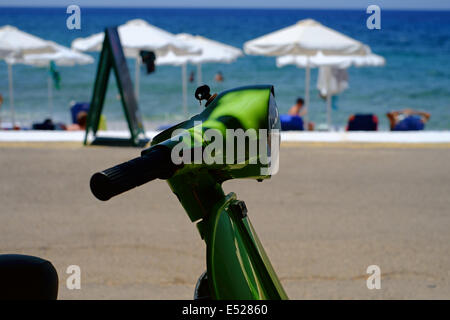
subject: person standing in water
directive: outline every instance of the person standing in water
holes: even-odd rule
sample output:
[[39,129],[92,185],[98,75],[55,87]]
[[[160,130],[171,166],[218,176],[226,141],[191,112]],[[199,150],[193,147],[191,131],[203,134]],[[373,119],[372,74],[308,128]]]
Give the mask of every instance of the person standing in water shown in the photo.
[[221,71],[219,71],[215,76],[214,80],[217,82],[223,82],[224,80],[224,78]]

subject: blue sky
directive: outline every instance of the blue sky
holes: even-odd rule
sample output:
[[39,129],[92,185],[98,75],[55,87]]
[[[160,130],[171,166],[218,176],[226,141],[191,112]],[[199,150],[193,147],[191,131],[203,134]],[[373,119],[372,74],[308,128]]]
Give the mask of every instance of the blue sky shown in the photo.
[[344,0],[340,1],[332,0],[316,0],[312,1],[296,0],[269,0],[221,0],[219,1],[209,0],[129,0],[125,1],[121,0],[19,0],[0,0],[0,6],[67,6],[71,4],[77,4],[83,7],[95,6],[96,7],[181,7],[206,7],[211,8],[215,7],[248,8],[321,8],[325,9],[330,8],[365,8],[371,4],[377,4],[383,9],[450,9],[450,0],[373,0],[369,1],[361,0]]

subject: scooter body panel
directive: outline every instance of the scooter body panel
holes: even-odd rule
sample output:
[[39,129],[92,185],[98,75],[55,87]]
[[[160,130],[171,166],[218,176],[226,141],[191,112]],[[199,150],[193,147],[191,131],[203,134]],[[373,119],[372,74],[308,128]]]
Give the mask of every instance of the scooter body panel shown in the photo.
[[204,236],[207,247],[207,270],[211,296],[215,299],[228,299],[261,300],[267,299],[276,300],[288,298],[256,234],[246,213],[238,209],[240,201],[236,200],[236,195],[232,193],[226,196],[225,200],[215,212],[205,221]]

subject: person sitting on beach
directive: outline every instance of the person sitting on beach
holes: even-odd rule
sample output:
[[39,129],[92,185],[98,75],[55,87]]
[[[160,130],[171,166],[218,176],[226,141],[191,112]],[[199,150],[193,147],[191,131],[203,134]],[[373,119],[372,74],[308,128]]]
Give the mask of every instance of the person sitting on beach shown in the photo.
[[423,130],[426,122],[430,119],[430,114],[426,112],[418,111],[410,109],[403,109],[405,110],[392,111],[386,114],[386,115],[390,122],[390,127],[391,131],[404,131]]
[[289,109],[288,114],[281,114],[280,117],[281,128],[283,131],[298,130],[304,130],[303,116],[307,113],[306,108],[304,108],[304,102],[303,98],[299,97],[294,105]]
[[87,119],[87,112],[83,111],[82,111],[78,113],[76,119],[76,123],[67,126],[66,130],[71,131],[81,130],[85,130],[86,129]]
[[304,109],[304,102],[303,98],[299,97],[296,101],[296,105],[295,103],[289,110],[288,114],[292,116],[297,116],[302,117],[307,114],[307,111],[305,107]]

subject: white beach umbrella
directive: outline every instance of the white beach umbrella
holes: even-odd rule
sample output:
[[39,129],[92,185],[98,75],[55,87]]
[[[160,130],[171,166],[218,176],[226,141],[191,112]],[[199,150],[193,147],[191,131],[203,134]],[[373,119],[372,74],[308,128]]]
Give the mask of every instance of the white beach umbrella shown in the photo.
[[[324,55],[320,50],[315,56],[304,56],[306,55],[297,56],[293,55],[281,56],[276,59],[276,66],[281,67],[288,65],[295,65],[301,68],[325,68],[328,70],[324,70],[323,74],[331,74],[330,68],[346,69],[352,66],[361,67],[368,67],[366,66],[376,67],[385,65],[385,59],[378,55],[371,53],[370,48],[366,47],[367,55]],[[331,128],[331,95],[327,93],[327,117],[328,127]],[[332,80],[330,78],[324,82],[328,83]]]
[[93,63],[94,59],[89,55],[78,52],[64,46],[58,44],[52,41],[48,41],[55,50],[56,51],[52,53],[30,54],[24,55],[20,62],[28,65],[39,66],[47,66],[52,61],[59,66],[68,66],[83,65]]
[[[143,20],[139,19],[134,19],[118,27],[118,32],[124,52],[127,57],[136,59],[135,89],[137,99],[139,95],[140,50],[144,50],[153,51],[157,57],[166,55],[171,52],[176,55],[199,54],[202,50],[184,42],[177,38],[171,33],[154,26]],[[83,51],[101,51],[105,33],[101,32],[90,36],[86,38],[78,38],[73,41],[71,47],[76,50]]]
[[183,108],[185,115],[187,112],[187,81],[186,66],[188,63],[197,65],[197,81],[198,85],[201,85],[202,79],[201,65],[204,63],[232,63],[239,57],[243,55],[242,51],[235,47],[213,40],[200,36],[183,33],[176,35],[176,38],[201,49],[201,53],[196,55],[177,56],[174,54],[170,53],[164,56],[157,58],[156,63],[158,65],[173,65],[182,67],[182,80],[183,102]]
[[249,41],[244,44],[244,49],[246,54],[274,56],[289,55],[315,55],[318,51],[322,51],[326,55],[362,55],[366,54],[366,49],[364,44],[341,33],[325,26],[312,19],[307,19],[299,21],[294,25],[279,30]]
[[[49,67],[52,62],[56,65],[61,66],[68,66],[83,65],[93,63],[94,59],[90,56],[73,50],[58,44],[52,41],[47,41],[49,45],[53,48],[54,52],[50,53],[32,53],[23,55],[20,57],[12,57],[6,58],[7,64],[19,64],[17,63],[39,67]],[[51,78],[49,74],[47,83],[48,89],[49,115],[52,116],[53,112],[53,86]]]
[[[310,67],[309,59],[320,52],[326,56],[363,56],[371,54],[370,48],[362,43],[343,34],[337,31],[327,27],[312,19],[306,19],[300,21],[293,25],[249,41],[244,44],[244,50],[246,54],[270,56],[304,56],[305,62],[305,107],[309,108]],[[306,123],[308,121],[306,115]]]
[[381,66],[385,65],[385,59],[378,55],[370,53],[370,54],[361,56],[361,55],[338,56],[336,55],[329,56],[323,55],[322,51],[313,56],[308,56],[300,55],[302,56],[289,55],[277,57],[276,62],[277,67],[283,67],[287,65],[295,65],[300,68],[305,68],[309,66],[310,68],[314,68],[323,66],[327,66],[339,68],[347,68],[353,66],[359,67],[370,66]]
[[54,50],[50,44],[45,41],[45,40],[25,32],[24,32],[13,26],[7,25],[0,27],[0,60],[12,55],[15,56],[19,56],[25,54],[36,53],[51,52]]
[[[19,58],[26,54],[33,54],[54,52],[55,49],[45,40],[20,30],[13,26],[7,25],[0,28],[0,59],[13,58]],[[8,66],[9,97],[12,126],[15,127],[15,114],[14,107],[13,84],[12,65],[6,61]]]

